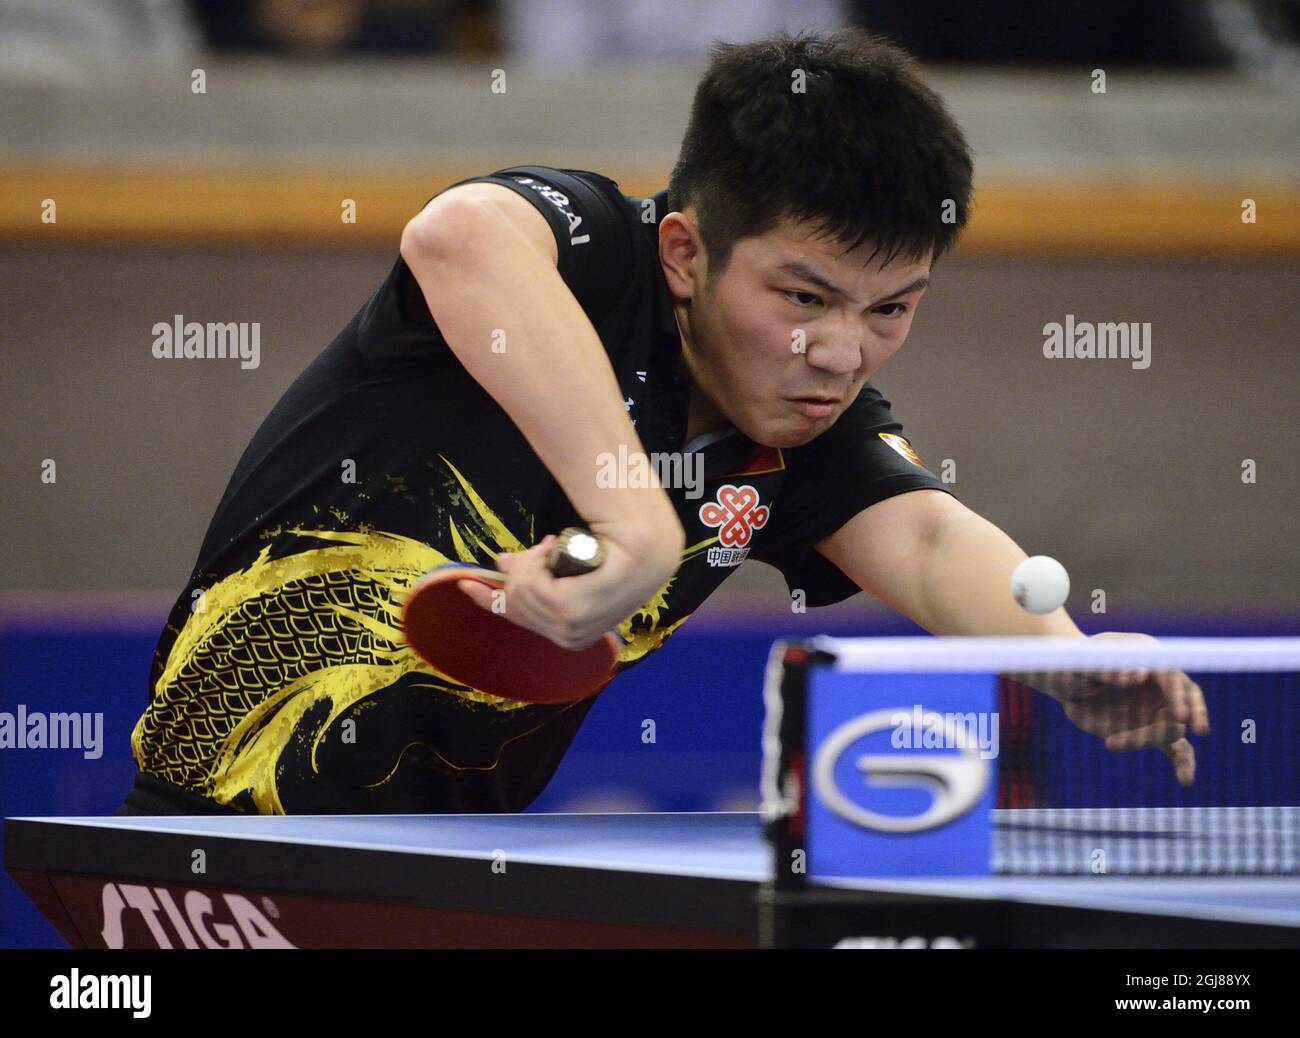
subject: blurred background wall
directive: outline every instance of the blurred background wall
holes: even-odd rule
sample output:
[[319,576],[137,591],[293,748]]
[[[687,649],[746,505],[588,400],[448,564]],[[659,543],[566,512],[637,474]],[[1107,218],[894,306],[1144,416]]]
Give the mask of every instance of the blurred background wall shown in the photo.
[[[152,639],[191,568],[204,528],[243,446],[280,392],[369,296],[394,260],[402,224],[447,183],[514,163],[599,170],[638,196],[664,187],[711,39],[747,40],[774,30],[861,24],[891,34],[920,57],[977,151],[976,216],[956,254],[942,260],[906,346],[876,377],[928,467],[951,472],[957,496],[1034,552],[1061,558],[1074,578],[1069,609],[1083,628],[1225,635],[1300,631],[1297,275],[1300,271],[1300,4],[1236,0],[968,4],[956,2],[717,0],[596,3],[583,0],[8,0],[0,9],[0,612],[0,709],[103,710],[107,732],[104,758],[0,750],[0,805],[6,814],[111,812],[130,778],[126,738],[143,705]],[[798,631],[904,632],[916,629],[868,597],[795,616],[775,570],[745,565],[656,659],[626,675],[598,706],[538,808],[746,806],[754,801],[763,652],[773,637]],[[178,314],[197,321],[261,322],[261,365],[154,360],[151,327]],[[1074,319],[1151,323],[1151,363],[1045,359],[1043,326]],[[672,718],[652,769],[637,761],[640,717]],[[44,943],[50,935],[30,919],[0,942]],[[41,482],[45,459],[57,462],[57,483]],[[1105,590],[1107,613],[1092,613],[1093,590]]]
[[[890,32],[921,55],[977,151],[975,221],[957,253],[942,262],[906,347],[876,377],[928,465],[948,463],[956,494],[1034,552],[1057,555],[1073,574],[1076,612],[1101,587],[1111,610],[1256,614],[1296,609],[1300,554],[1294,547],[1300,454],[1294,399],[1300,368],[1295,342],[1300,136],[1292,3],[1006,3],[973,15],[966,4],[740,2],[595,4],[573,0],[487,3],[341,0],[14,2],[0,14],[0,321],[5,406],[0,421],[5,522],[0,579],[11,612],[50,592],[75,607],[83,592],[133,592],[158,609],[184,582],[212,507],[248,437],[282,390],[368,296],[393,261],[402,224],[449,181],[525,161],[603,171],[636,196],[664,185],[711,38],[744,39],[775,29],[861,24]],[[151,357],[152,325],[179,313],[196,320],[261,322],[261,366],[168,363]],[[1138,371],[1122,360],[1052,360],[1042,357],[1043,325],[1074,319],[1151,323],[1151,366]],[[707,608],[788,611],[783,586],[772,570],[746,566]],[[881,608],[862,596],[840,611],[877,616]],[[58,463],[56,485],[40,482],[44,459]]]

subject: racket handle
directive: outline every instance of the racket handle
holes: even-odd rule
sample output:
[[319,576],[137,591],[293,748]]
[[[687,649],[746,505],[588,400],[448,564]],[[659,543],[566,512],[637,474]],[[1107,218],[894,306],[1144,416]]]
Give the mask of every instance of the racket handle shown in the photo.
[[594,571],[603,563],[605,556],[605,545],[596,535],[581,527],[568,527],[561,531],[558,541],[547,557],[547,567],[555,577],[582,575]]

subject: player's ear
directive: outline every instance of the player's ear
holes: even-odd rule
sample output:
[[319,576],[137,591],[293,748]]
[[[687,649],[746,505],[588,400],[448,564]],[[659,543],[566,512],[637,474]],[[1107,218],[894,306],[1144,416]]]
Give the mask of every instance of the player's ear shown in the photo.
[[702,282],[705,265],[704,247],[694,220],[684,213],[675,212],[665,215],[659,226],[659,254],[666,282],[673,295],[682,298],[691,298],[703,287]]

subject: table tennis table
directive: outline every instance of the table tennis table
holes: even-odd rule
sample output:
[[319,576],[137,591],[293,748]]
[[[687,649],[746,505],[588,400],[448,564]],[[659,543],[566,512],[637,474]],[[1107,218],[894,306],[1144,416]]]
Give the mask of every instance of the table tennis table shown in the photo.
[[[74,947],[775,947],[1300,947],[1300,882],[1296,857],[1268,864],[1275,876],[1059,875],[819,880],[796,892],[781,891],[772,883],[773,855],[758,813],[547,814],[433,816],[127,817],[7,818],[5,867]],[[1015,838],[1027,825],[1061,851],[1065,862],[1102,831],[1116,853],[1147,861],[1151,842],[1232,840],[1231,823],[1251,825],[1250,808],[1202,809],[1146,809],[1143,826],[1116,835],[1112,814],[1074,810],[994,812],[994,869],[1014,867]],[[1273,808],[1292,831],[1300,827],[1300,808]],[[1207,835],[1201,811],[1219,811]]]

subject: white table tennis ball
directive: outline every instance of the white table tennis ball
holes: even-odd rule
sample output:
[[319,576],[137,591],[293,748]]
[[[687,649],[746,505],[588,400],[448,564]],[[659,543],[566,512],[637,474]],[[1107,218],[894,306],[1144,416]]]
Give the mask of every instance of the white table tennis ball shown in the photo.
[[1049,556],[1037,555],[1028,558],[1018,565],[1013,572],[1011,580],[1011,592],[1017,603],[1028,612],[1039,615],[1050,613],[1063,606],[1068,596],[1070,584],[1068,573],[1061,563]]

